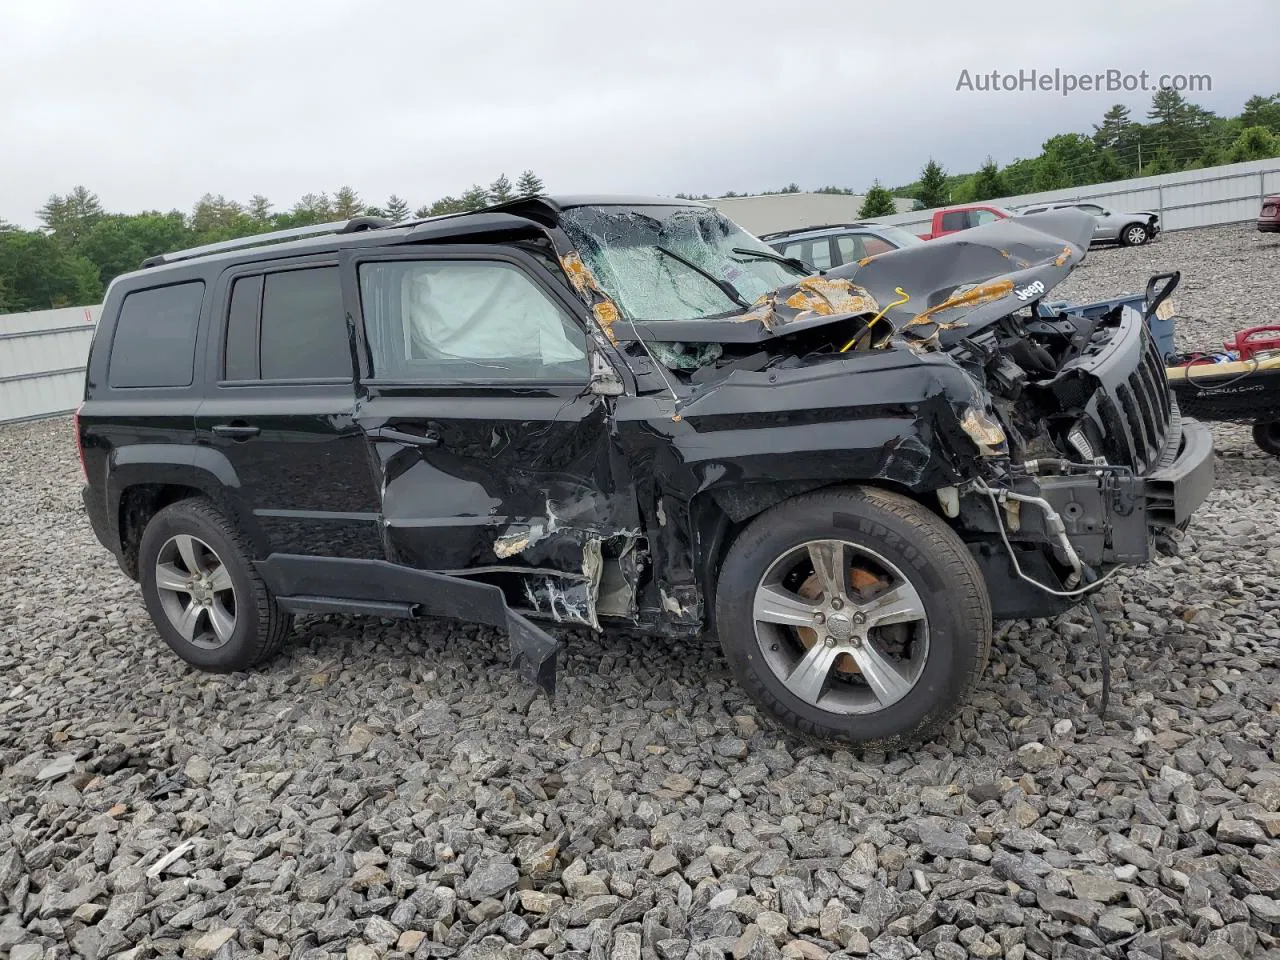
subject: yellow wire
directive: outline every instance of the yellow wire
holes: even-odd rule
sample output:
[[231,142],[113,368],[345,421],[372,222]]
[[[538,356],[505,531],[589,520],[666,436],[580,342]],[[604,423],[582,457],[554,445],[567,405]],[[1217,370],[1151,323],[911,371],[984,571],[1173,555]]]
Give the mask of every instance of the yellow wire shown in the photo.
[[910,296],[901,287],[897,287],[894,292],[902,298],[889,304],[885,307],[857,334],[838,352],[842,353],[847,352],[854,344],[859,337],[868,330],[887,313],[888,310],[906,303],[910,300]]

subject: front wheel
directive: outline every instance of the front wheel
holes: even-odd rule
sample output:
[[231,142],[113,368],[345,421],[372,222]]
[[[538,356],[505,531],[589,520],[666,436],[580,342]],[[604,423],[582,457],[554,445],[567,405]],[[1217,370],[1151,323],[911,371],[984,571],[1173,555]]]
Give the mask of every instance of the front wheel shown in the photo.
[[1265,452],[1273,456],[1280,457],[1280,420],[1261,422],[1254,425],[1253,430],[1253,439],[1257,446]]
[[1146,244],[1150,238],[1150,233],[1147,227],[1141,224],[1130,224],[1122,231],[1122,241],[1124,246],[1137,246]]
[[758,517],[734,542],[721,569],[716,601],[718,632],[726,656],[740,683],[771,718],[813,739],[859,746],[894,747],[933,736],[963,703],[985,666],[991,639],[991,607],[981,573],[963,542],[939,517],[904,496],[873,488],[855,488],[808,494],[783,503]]

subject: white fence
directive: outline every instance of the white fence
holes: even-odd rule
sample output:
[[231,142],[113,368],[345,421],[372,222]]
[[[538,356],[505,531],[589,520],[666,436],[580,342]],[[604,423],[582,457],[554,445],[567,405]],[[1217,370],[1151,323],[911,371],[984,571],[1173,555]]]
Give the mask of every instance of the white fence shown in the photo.
[[[760,236],[771,232],[809,226],[856,221],[866,197],[858,195],[809,193],[800,192],[711,199],[705,202],[717,209],[750,233]],[[910,211],[914,201],[895,198],[895,209],[900,213]]]
[[92,337],[100,312],[100,306],[87,306],[0,316],[0,422],[20,421],[66,413],[76,409],[83,396],[85,366]]
[[[987,202],[1008,208],[1036,203],[1070,200],[1091,201],[1120,212],[1148,210],[1159,212],[1162,230],[1176,230],[1253,220],[1258,216],[1262,196],[1280,192],[1280,159],[1273,158],[1208,168],[1002,198]],[[931,230],[932,210],[924,210],[876,219],[922,234]]]

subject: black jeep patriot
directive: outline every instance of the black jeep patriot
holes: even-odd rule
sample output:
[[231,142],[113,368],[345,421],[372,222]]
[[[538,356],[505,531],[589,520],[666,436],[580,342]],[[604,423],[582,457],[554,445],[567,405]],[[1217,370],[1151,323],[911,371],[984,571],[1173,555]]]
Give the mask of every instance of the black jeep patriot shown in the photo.
[[1179,415],[1142,312],[1127,306],[1089,317],[1047,309],[1041,298],[1083,258],[1093,221],[1075,210],[1010,219],[824,272],[780,255],[708,206],[654,198],[531,198],[472,213],[395,225],[368,217],[157,256],[110,286],[91,353],[77,431],[87,482],[83,499],[97,536],[140,587],[160,635],[187,662],[212,671],[246,669],[280,648],[298,612],[467,618],[504,629],[521,674],[553,691],[557,642],[525,617],[600,628],[605,621],[676,637],[714,629],[739,680],[769,715],[808,736],[859,744],[928,736],[960,705],[986,662],[993,619],[1050,616],[1078,602],[1118,568],[1147,561],[1168,530],[1184,525],[1213,484],[1209,433]]

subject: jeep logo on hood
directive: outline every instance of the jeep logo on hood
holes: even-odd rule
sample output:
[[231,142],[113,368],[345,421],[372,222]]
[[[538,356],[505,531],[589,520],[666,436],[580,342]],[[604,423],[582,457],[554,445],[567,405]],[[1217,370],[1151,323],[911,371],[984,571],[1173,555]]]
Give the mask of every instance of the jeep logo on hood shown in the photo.
[[1014,290],[1015,297],[1020,301],[1024,302],[1042,294],[1046,291],[1046,285],[1040,280],[1036,280],[1029,285]]

